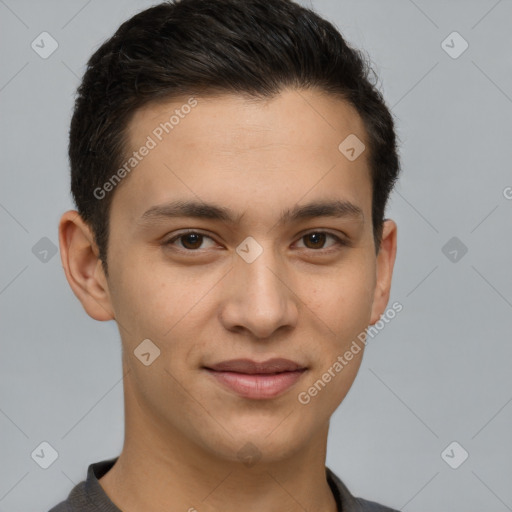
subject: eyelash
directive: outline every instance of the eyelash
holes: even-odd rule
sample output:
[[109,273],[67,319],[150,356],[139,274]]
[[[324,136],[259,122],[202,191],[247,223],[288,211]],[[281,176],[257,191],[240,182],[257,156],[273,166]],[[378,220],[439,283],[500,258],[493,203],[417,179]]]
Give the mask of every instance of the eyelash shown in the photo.
[[[309,235],[314,234],[325,234],[335,239],[338,246],[346,247],[351,246],[349,242],[327,231],[316,230],[304,234],[298,239],[300,240]],[[163,242],[163,246],[172,246],[175,241],[180,239],[188,235],[194,234],[199,235],[205,238],[209,238],[213,241],[213,238],[205,234],[198,231],[189,231],[187,232],[181,233],[168,240]],[[327,253],[333,251],[333,245],[329,248],[325,249],[308,249],[311,251],[319,253]],[[201,249],[194,249],[178,248],[177,250],[184,252],[192,253],[197,252],[201,252]]]

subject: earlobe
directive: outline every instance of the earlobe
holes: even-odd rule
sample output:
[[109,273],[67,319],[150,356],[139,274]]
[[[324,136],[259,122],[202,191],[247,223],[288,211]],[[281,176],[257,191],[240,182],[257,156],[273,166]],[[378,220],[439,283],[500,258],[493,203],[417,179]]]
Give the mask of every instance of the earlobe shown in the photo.
[[107,321],[115,318],[112,307],[108,288],[99,257],[93,234],[90,228],[75,210],[69,210],[62,215],[59,224],[59,238],[60,252],[62,264],[67,280],[75,295],[79,299],[88,315],[99,321]]
[[376,266],[377,276],[370,323],[372,325],[378,321],[384,312],[389,301],[392,279],[392,275],[396,256],[397,244],[397,225],[393,220],[385,219],[383,227],[382,239],[377,259]]

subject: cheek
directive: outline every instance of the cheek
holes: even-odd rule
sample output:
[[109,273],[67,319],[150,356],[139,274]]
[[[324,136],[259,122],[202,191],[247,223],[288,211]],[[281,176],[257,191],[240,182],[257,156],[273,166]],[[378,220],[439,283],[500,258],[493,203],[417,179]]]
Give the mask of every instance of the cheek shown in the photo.
[[338,336],[337,347],[341,340],[346,340],[352,335],[356,335],[369,324],[373,299],[374,279],[371,265],[357,263],[349,266],[347,262],[346,268],[341,267],[320,278],[317,276],[313,279],[306,282],[301,295],[308,310],[321,320],[326,330]]
[[[326,334],[320,341],[321,350],[316,351],[317,362],[308,382],[309,387],[306,391],[314,404],[326,414],[331,414],[339,405],[350,389],[357,375],[362,359],[365,346],[360,337],[370,322],[374,285],[374,275],[371,258],[359,253],[349,263],[348,259],[338,273],[332,274],[329,280],[325,280],[321,286],[316,286],[312,294],[311,308],[320,319]],[[317,397],[313,401],[312,396]]]
[[123,326],[127,332],[126,340],[133,343],[146,338],[162,338],[163,334],[172,327],[173,312],[180,303],[181,298],[172,297],[166,279],[162,279],[160,273],[139,262],[125,258],[112,273],[113,291],[111,295],[117,321],[122,330]]
[[216,284],[218,277],[213,272],[193,275],[178,268],[162,265],[147,265],[142,262],[124,261],[114,276],[114,288],[116,292],[112,298],[117,321],[126,331],[124,339],[132,349],[144,339],[149,338],[170,357],[174,353],[180,352],[180,360],[184,357],[183,350],[189,350],[191,345],[190,340],[194,339],[192,346],[196,346],[202,329],[213,307],[211,300],[212,295],[208,293]]

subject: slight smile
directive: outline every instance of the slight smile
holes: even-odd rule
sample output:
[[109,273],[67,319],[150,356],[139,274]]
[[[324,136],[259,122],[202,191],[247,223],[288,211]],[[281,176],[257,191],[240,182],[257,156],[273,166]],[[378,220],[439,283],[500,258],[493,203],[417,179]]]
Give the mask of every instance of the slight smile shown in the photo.
[[258,362],[247,359],[239,359],[221,362],[214,365],[203,367],[217,382],[244,398],[255,399],[267,399],[277,397],[286,391],[296,383],[307,369],[306,367],[287,359],[281,358],[277,358],[262,362]]

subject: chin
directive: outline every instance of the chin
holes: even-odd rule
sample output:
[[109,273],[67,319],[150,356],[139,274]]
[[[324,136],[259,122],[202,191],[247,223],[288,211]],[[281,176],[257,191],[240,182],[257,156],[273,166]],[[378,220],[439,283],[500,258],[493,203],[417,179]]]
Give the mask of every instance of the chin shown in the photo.
[[225,430],[221,428],[222,439],[216,439],[213,443],[211,437],[208,441],[210,450],[214,452],[216,458],[232,461],[239,461],[250,467],[256,463],[272,463],[289,458],[306,444],[313,434],[306,429],[303,421],[300,429],[295,423],[283,421],[287,413],[263,421],[251,422],[249,426],[246,421],[238,423],[224,424]]

